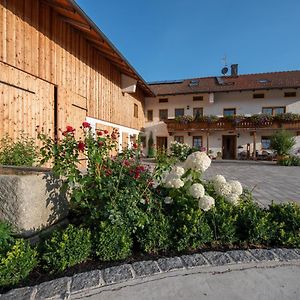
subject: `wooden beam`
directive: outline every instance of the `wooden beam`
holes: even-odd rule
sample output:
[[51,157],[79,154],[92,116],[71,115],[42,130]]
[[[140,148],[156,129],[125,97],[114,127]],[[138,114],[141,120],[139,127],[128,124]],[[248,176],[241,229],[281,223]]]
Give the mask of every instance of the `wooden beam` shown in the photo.
[[74,20],[74,19],[68,17],[62,16],[62,20],[67,23],[78,28],[91,32],[89,31],[92,31],[92,29],[90,25],[89,24]]

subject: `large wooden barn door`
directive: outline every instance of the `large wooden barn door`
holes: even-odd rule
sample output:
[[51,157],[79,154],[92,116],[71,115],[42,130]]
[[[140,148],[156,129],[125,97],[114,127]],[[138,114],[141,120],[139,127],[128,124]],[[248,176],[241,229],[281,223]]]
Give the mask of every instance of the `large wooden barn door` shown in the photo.
[[4,63],[0,62],[0,139],[7,134],[11,137],[15,139],[23,132],[33,137],[36,137],[36,127],[38,126],[46,132],[49,132],[53,137],[54,131],[54,85],[13,67]]

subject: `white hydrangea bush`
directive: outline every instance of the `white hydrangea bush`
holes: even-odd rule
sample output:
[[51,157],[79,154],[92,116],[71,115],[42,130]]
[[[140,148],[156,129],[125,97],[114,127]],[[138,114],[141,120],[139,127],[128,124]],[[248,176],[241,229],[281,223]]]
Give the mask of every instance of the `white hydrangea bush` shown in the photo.
[[205,211],[207,211],[211,209],[215,206],[215,199],[212,197],[208,195],[204,195],[204,196],[200,198],[198,204],[199,204],[199,208]]
[[238,180],[230,180],[227,182],[224,176],[220,175],[216,175],[213,179],[212,181],[216,194],[225,198],[226,200],[234,205],[238,204],[240,200],[240,196],[241,196],[243,192],[243,188],[241,184]]
[[202,184],[198,183],[193,183],[195,184],[192,184],[188,190],[189,196],[190,194],[193,198],[198,199],[204,197],[205,191],[204,186]]
[[189,170],[197,171],[201,173],[205,172],[209,167],[211,164],[211,160],[208,155],[204,152],[197,151],[189,155],[184,163],[184,168],[187,170],[191,169]]
[[[201,175],[208,169],[211,164],[211,160],[205,152],[198,152],[191,153],[182,164],[173,166],[170,171],[164,173],[162,177],[161,184],[164,188],[173,189],[169,196],[166,196],[164,200],[165,204],[171,204],[181,195],[188,195],[195,199],[198,203],[199,208],[205,211],[212,209],[215,205],[216,200],[205,191],[204,182],[201,178]],[[234,205],[238,205],[240,201],[240,197],[243,192],[243,188],[240,182],[236,180],[229,180],[228,182],[224,176],[218,174],[212,178],[211,182],[213,185],[214,190],[217,195],[224,198],[225,200]]]
[[185,143],[180,143],[176,141],[172,142],[170,147],[171,155],[178,158],[179,160],[183,161],[187,158],[188,154],[191,150],[191,146]]

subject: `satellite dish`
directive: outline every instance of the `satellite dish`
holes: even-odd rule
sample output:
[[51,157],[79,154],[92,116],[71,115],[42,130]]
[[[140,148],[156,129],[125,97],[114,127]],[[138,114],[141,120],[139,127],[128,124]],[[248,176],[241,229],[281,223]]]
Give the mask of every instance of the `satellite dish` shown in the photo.
[[223,75],[226,75],[228,71],[228,69],[229,68],[225,67],[224,68],[223,67],[221,71]]

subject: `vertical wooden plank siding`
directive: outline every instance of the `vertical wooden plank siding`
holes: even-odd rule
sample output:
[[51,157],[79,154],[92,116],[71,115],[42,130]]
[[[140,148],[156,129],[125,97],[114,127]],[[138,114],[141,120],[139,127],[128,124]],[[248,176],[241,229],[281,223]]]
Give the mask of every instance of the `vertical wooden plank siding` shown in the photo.
[[[54,85],[58,86],[58,105],[59,127],[63,127],[71,122],[88,116],[139,130],[144,126],[144,95],[140,87],[135,94],[123,94],[121,88],[121,72],[115,65],[104,57],[85,37],[82,33],[64,21],[62,17],[43,1],[39,0],[0,0],[0,72],[3,80],[9,84],[0,84],[0,116],[9,126],[0,124],[0,137],[7,132],[16,135],[20,129],[24,128],[34,134],[33,128],[38,125],[54,129],[54,104],[53,91]],[[78,99],[85,99],[87,106],[83,109],[74,109],[74,103]],[[138,118],[133,117],[134,104],[138,105]],[[27,89],[35,93],[26,92]]]

